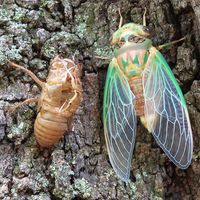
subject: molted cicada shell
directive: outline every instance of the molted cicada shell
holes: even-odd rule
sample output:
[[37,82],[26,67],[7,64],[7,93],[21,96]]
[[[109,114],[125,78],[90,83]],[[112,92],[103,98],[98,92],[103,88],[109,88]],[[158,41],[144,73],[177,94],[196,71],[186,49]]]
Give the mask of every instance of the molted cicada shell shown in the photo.
[[20,69],[32,77],[39,86],[41,86],[42,90],[40,97],[36,98],[28,99],[13,108],[18,107],[26,103],[34,102],[38,102],[38,114],[34,126],[34,131],[36,139],[40,146],[44,147],[48,147],[58,142],[63,135],[65,131],[69,130],[70,124],[73,116],[75,112],[79,106],[82,99],[82,87],[80,79],[82,69],[80,64],[75,64],[74,60],[66,59],[62,59],[58,56],[53,59],[50,67],[48,76],[45,83],[41,81],[30,71],[23,67],[11,62],[9,62],[10,65],[19,69]]

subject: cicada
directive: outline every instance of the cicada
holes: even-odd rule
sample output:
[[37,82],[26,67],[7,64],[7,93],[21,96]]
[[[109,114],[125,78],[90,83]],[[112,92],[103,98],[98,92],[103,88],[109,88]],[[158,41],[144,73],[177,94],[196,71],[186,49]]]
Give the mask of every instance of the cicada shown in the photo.
[[122,16],[120,19],[119,29],[113,35],[112,40],[112,44],[116,47],[114,51],[114,56],[108,68],[104,93],[103,114],[104,132],[110,161],[113,168],[120,179],[127,182],[129,178],[136,135],[137,120],[137,116],[140,117],[141,122],[154,137],[158,144],[173,163],[178,167],[185,170],[191,163],[193,148],[193,140],[191,126],[185,100],[180,88],[171,70],[163,56],[158,50],[170,44],[162,45],[157,48],[152,45],[152,41],[149,38],[150,33],[146,25],[145,14],[143,20],[143,25],[133,23],[129,23],[122,26]]
[[49,147],[57,143],[63,135],[64,135],[65,131],[69,131],[71,124],[72,118],[75,112],[79,106],[81,102],[82,98],[82,84],[80,79],[82,68],[81,64],[77,64],[72,60],[67,58],[63,59],[58,56],[56,56],[51,63],[49,73],[46,82],[39,80],[34,73],[21,66],[9,61],[10,65],[27,73],[42,89],[40,97],[31,98],[24,101],[25,102],[20,103],[13,107],[14,111],[18,107],[31,102],[38,102],[38,114],[34,124],[34,132],[37,141],[40,146],[45,147]]

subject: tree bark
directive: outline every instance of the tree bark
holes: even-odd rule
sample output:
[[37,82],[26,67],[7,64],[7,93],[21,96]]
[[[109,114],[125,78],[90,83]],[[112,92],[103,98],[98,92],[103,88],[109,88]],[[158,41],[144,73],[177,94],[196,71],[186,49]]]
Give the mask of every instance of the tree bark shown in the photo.
[[[0,130],[0,199],[7,200],[40,200],[61,199],[65,200],[72,199],[117,199],[121,200],[132,199],[178,199],[185,200],[200,199],[200,153],[200,72],[200,0],[194,0],[103,0],[40,0],[0,0]],[[119,19],[118,9],[120,8],[123,18],[123,23],[132,22],[142,24],[142,17],[145,6],[147,10],[147,23],[152,33],[152,40],[155,46],[161,44],[178,39],[185,36],[185,41],[169,47],[162,52],[170,65],[185,95],[191,120],[194,140],[194,151],[192,165],[186,170],[181,170],[175,167],[169,160],[155,142],[153,138],[142,125],[138,124],[137,134],[130,180],[127,185],[118,179],[109,162],[104,137],[102,121],[102,107],[103,91],[108,63],[94,56],[107,56],[112,58],[112,49],[110,43],[110,39],[113,33],[118,29]],[[83,86],[83,100],[73,119],[72,131],[67,133],[60,143],[47,150],[41,150],[36,143],[33,133],[33,124],[37,113],[36,105],[24,106],[19,109],[13,114],[7,113],[6,109],[14,103],[40,94],[40,90],[30,78],[22,72],[11,68],[6,64],[8,59],[18,63],[33,71],[39,78],[45,80],[51,59],[58,54],[70,58],[74,55],[76,60],[83,64],[82,82]]]

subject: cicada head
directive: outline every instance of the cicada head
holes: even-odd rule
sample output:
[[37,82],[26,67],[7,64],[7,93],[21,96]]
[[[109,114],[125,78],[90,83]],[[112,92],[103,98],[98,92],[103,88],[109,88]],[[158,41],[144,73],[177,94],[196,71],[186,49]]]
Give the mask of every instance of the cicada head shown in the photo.
[[56,56],[53,60],[51,64],[51,65],[49,73],[47,80],[47,82],[51,82],[53,84],[55,83],[62,84],[66,82],[71,80],[74,76],[77,76],[74,74],[77,74],[77,71],[81,71],[79,65],[75,64],[75,62],[73,60],[65,58],[66,59],[63,59],[58,56]]
[[116,46],[116,48],[119,48],[126,45],[142,43],[147,39],[150,34],[149,30],[147,27],[147,26],[135,24],[136,23],[128,23],[119,28],[113,35],[112,42],[110,43]]

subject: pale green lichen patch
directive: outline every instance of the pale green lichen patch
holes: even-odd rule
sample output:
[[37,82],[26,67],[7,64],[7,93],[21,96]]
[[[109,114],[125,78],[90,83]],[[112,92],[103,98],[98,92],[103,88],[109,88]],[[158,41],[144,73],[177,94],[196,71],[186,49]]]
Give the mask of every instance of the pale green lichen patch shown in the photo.
[[[70,49],[74,49],[74,52],[78,47],[79,44],[80,46],[80,39],[74,34],[69,33],[64,31],[61,32],[57,33],[56,33],[52,35],[50,39],[47,40],[42,48],[42,54],[46,57],[51,58],[56,55],[60,53],[67,54],[68,54],[72,51],[67,51],[70,46]],[[71,54],[73,54],[72,52]]]
[[26,16],[27,12],[29,12],[29,10],[24,8],[18,7],[19,8],[15,9],[14,16],[13,17],[14,21],[18,22],[22,22]]
[[34,114],[32,110],[24,107],[24,108],[19,109],[17,110],[15,115],[13,114],[12,113],[11,120],[7,126],[7,132],[8,132],[7,136],[9,140],[15,143],[15,145],[19,145],[20,144],[27,138],[28,138],[31,133],[33,133],[33,121],[30,119],[32,119]]
[[74,174],[74,173],[71,169],[71,168],[64,158],[64,151],[60,150],[55,150],[52,154],[52,162],[49,168],[50,174],[50,175],[54,181],[54,186],[53,193],[57,198],[66,199],[70,199],[72,198],[73,188],[71,184],[71,178]]
[[25,24],[17,23],[12,21],[10,22],[9,23],[9,27],[8,25],[7,29],[12,36],[23,36],[21,35],[28,37],[27,26],[27,24]]
[[49,194],[47,193],[39,193],[41,194],[31,195],[31,196],[26,199],[28,200],[51,200],[51,198]]
[[20,54],[21,51],[20,48],[17,47],[12,45],[12,41],[13,41],[12,35],[4,35],[0,37],[0,65],[4,65],[7,61],[7,58],[15,60],[19,60],[23,57]]
[[87,45],[91,46],[95,41],[97,36],[98,30],[98,23],[96,23],[95,18],[96,18],[95,13],[96,5],[97,4],[93,3],[86,2],[80,9],[76,10],[75,21],[75,25],[73,28],[73,32],[86,42],[86,46]]
[[15,84],[11,84],[7,85],[9,84],[5,82],[2,82],[2,84],[0,84],[0,98],[3,100],[8,101],[19,100],[23,101],[22,100],[27,98],[28,97],[28,93],[30,90],[30,85],[28,84],[24,84],[20,82],[16,82]]
[[60,10],[60,7],[58,1],[43,1],[42,3],[41,1],[40,12],[40,18],[43,23],[44,24],[45,24],[46,29],[50,31],[55,31],[57,29],[61,29],[62,24],[63,26],[62,17],[62,13],[58,10]]
[[82,40],[87,33],[87,26],[86,22],[88,17],[86,16],[84,16],[80,17],[82,16],[77,16],[75,19],[76,25],[77,23],[75,30],[76,33]]
[[145,183],[141,174],[138,169],[135,174],[134,173],[136,180],[136,182],[131,182],[130,180],[129,185],[128,192],[130,196],[136,197],[140,199],[142,199],[148,196],[148,189],[146,187]]
[[155,194],[151,194],[149,199],[152,200],[163,200],[163,197],[156,196]]
[[196,152],[198,153],[193,153],[193,160],[196,161],[200,159],[200,151]]
[[[10,47],[12,48],[8,48],[4,49],[4,56],[9,58],[11,60],[21,60],[22,58],[21,54],[19,53],[22,51],[15,46]],[[4,60],[4,64],[6,62],[4,58],[3,62]]]
[[27,192],[28,190],[33,192],[34,195],[42,190],[43,190],[47,187],[49,183],[47,179],[42,175],[39,173],[33,173],[35,174],[31,174],[27,177],[19,178],[15,178],[14,176],[13,181],[14,186],[11,190],[12,195],[17,197],[20,193],[22,194]]
[[1,7],[0,10],[0,24],[3,25],[7,22],[9,22],[11,19],[13,12],[12,10],[7,8]]
[[18,163],[15,165],[14,172],[15,175],[22,178],[23,177],[28,176],[30,173],[32,168],[34,167],[32,161],[33,156],[32,152],[33,153],[30,148],[24,148],[24,150],[22,154],[18,157]]
[[46,192],[46,194],[50,183],[44,173],[44,158],[39,156],[39,152],[38,148],[30,147],[21,145],[18,149],[16,161],[15,159],[15,167],[13,171],[13,178],[12,182],[13,186],[11,190],[11,195],[15,198],[13,199],[17,199],[29,192],[29,198],[30,196],[32,197],[30,194],[33,194],[33,197],[39,194],[41,192]]
[[38,58],[35,58],[29,62],[29,66],[32,68],[39,70],[45,70],[48,64],[47,62]]
[[31,132],[32,124],[30,124],[23,122],[18,123],[20,124],[15,125],[14,124],[8,132],[8,135],[7,136],[10,140],[15,142],[16,146],[17,145],[21,144],[22,141],[29,136],[30,132]]
[[53,47],[47,44],[42,48],[42,52],[45,57],[50,58],[51,58],[58,54],[57,50],[59,50],[55,47]]
[[74,184],[75,192],[74,190],[74,195],[77,196],[77,195],[82,197],[84,198],[88,198],[92,195],[91,194],[92,189],[91,184],[90,184],[83,178],[81,179],[76,179]]
[[111,46],[102,46],[104,47],[97,46],[99,45],[95,42],[94,46],[95,50],[94,51],[97,56],[103,57],[107,57],[111,60],[112,59],[114,55],[113,50]]

